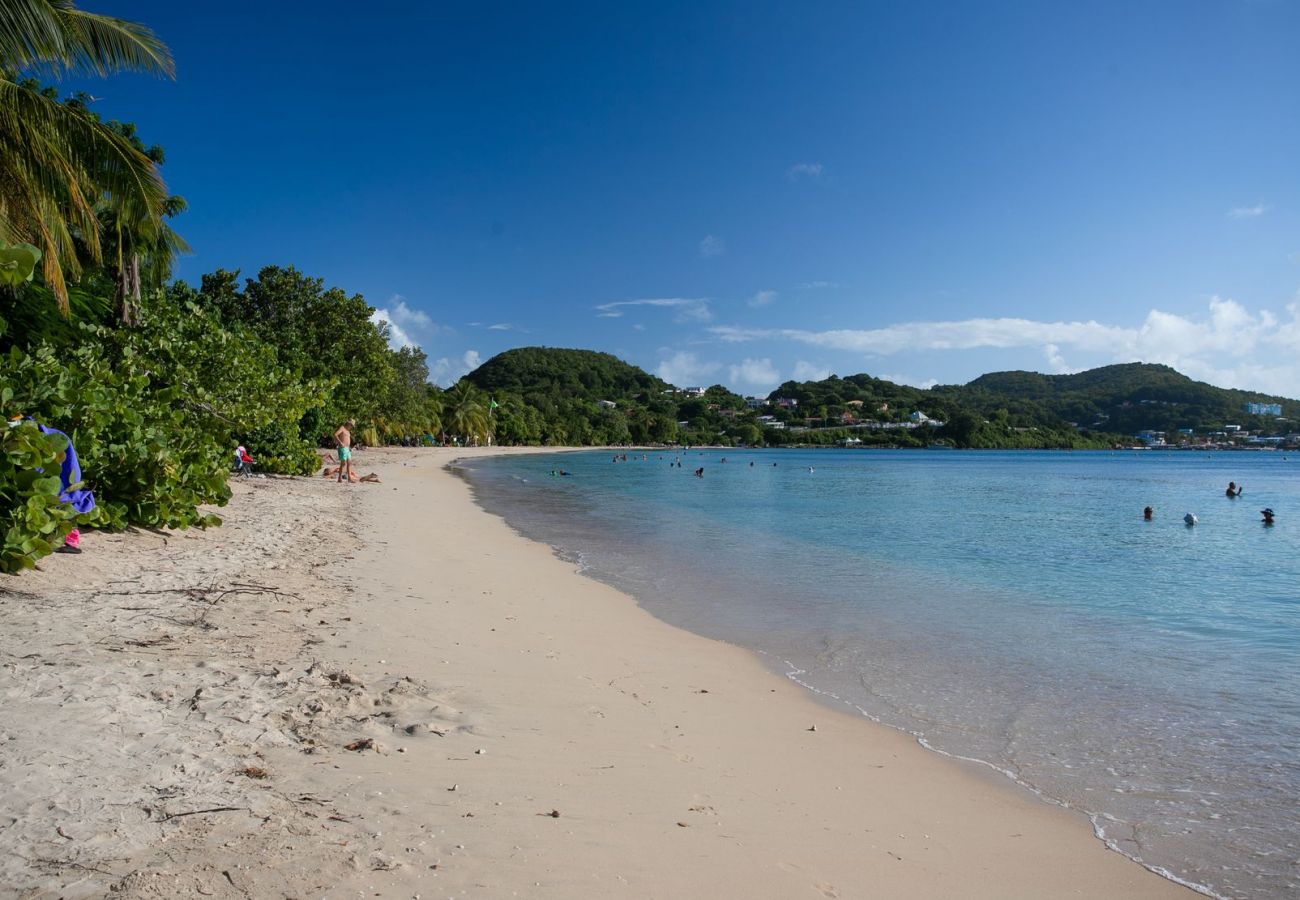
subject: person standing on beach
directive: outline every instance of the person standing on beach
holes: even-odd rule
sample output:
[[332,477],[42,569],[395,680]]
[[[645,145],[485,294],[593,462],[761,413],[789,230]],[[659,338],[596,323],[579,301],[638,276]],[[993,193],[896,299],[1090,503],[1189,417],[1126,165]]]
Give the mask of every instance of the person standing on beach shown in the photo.
[[351,429],[355,427],[354,419],[349,419],[346,423],[338,428],[333,435],[337,445],[337,454],[340,463],[338,473],[338,482],[342,483],[346,477],[350,484],[352,471],[351,462],[351,446],[352,440]]

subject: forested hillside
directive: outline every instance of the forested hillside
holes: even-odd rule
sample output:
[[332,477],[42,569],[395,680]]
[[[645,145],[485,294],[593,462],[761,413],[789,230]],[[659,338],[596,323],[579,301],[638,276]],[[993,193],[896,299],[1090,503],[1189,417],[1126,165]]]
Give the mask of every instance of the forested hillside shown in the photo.
[[1070,375],[1011,372],[990,373],[967,384],[920,389],[861,374],[804,382],[788,381],[752,404],[720,384],[709,387],[703,396],[690,396],[610,354],[579,350],[531,347],[511,350],[494,357],[464,379],[499,403],[493,422],[497,440],[509,443],[618,443],[631,442],[740,443],[756,445],[859,443],[866,446],[925,446],[937,442],[956,447],[1003,448],[1091,448],[1127,443],[1141,430],[1216,432],[1231,424],[1262,432],[1288,431],[1287,423],[1272,415],[1249,415],[1245,403],[1280,403],[1284,412],[1300,408],[1296,401],[1216,387],[1190,379],[1165,365],[1120,364]]

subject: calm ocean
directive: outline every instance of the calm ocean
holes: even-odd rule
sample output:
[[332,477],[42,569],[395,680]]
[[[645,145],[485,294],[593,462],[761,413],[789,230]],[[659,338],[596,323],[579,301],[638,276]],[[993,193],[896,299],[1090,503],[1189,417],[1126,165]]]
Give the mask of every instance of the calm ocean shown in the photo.
[[[1300,453],[817,451],[774,450],[632,454],[616,464],[611,451],[485,459],[463,465],[481,503],[528,536],[551,544],[591,575],[631,593],[652,613],[676,625],[746,646],[826,699],[910,732],[934,750],[987,762],[1036,792],[1089,815],[1098,834],[1127,855],[1226,898],[1300,896]],[[1245,485],[1245,496],[1231,501],[1223,493],[1229,479]],[[1277,510],[1276,526],[1261,525],[1263,507]],[[1191,529],[1181,519],[1190,510],[1201,522]],[[1155,507],[1154,521],[1142,521],[1146,504]]]

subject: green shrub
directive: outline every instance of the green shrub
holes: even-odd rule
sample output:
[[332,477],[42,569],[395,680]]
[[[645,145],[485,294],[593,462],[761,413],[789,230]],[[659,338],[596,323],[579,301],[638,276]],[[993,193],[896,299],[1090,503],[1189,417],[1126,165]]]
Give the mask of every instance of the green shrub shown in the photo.
[[[14,572],[34,566],[38,560],[62,544],[67,535],[75,526],[93,521],[97,511],[81,515],[58,499],[63,487],[58,473],[66,446],[63,436],[43,434],[33,423],[26,422],[14,427],[5,427],[0,439],[0,572]],[[5,388],[2,394],[7,405],[11,389]]]

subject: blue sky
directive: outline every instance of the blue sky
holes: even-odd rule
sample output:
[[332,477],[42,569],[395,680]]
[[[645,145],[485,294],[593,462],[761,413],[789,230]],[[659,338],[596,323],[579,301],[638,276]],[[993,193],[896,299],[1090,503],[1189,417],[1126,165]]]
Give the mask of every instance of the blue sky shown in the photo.
[[1300,395],[1300,52],[1300,4],[1286,0],[1059,2],[424,4],[315,2],[190,4],[84,0],[84,7],[149,23],[177,56],[176,83],[126,75],[90,85],[100,114],[137,121],[145,140],[167,147],[166,179],[192,206],[176,225],[196,250],[178,269],[188,281],[214,269],[289,264],[365,297],[425,351],[443,383],[507,347],[536,344],[608,350],[682,385],[721,382],[745,393],[766,392],[784,379],[864,372],[917,384],[964,382],[986,371],[1018,367],[1057,373],[1133,359],[1167,363],[1216,383]]

